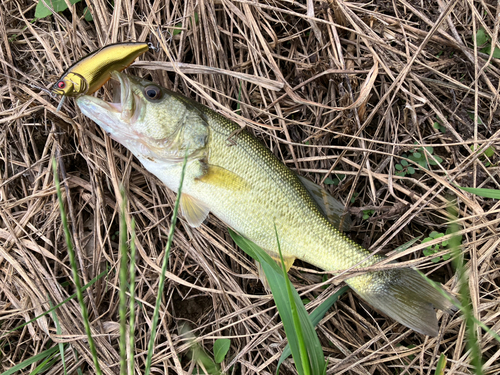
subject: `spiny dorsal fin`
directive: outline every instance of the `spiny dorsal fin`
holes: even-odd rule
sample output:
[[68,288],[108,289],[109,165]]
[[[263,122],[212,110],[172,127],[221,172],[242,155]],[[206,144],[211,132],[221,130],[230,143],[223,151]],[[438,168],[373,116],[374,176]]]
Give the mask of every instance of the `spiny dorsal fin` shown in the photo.
[[199,227],[207,217],[209,213],[209,209],[201,202],[189,195],[182,193],[180,200],[180,205],[181,211],[183,215],[186,219],[191,227]]
[[345,206],[339,201],[334,198],[323,188],[304,177],[298,176],[301,182],[311,195],[322,211],[329,220],[334,226],[342,231],[349,231],[352,224],[350,216],[344,213]]

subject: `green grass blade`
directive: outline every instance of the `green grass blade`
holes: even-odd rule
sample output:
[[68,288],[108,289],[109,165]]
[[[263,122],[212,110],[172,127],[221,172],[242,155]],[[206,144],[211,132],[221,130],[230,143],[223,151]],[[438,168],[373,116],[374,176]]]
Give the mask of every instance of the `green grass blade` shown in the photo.
[[34,356],[29,358],[18,364],[6,371],[1,374],[0,375],[12,375],[28,366],[32,365],[32,364],[37,362],[40,360],[44,360],[48,358],[59,350],[59,346],[57,345],[40,353]]
[[126,295],[127,285],[127,259],[128,255],[127,248],[127,239],[126,210],[126,196],[122,186],[120,189],[120,193],[122,197],[122,203],[120,208],[119,229],[119,251],[120,255],[119,278],[120,283],[119,296],[119,323],[120,339],[119,343],[120,353],[120,374],[125,374],[126,372],[127,359],[126,346],[126,334],[127,336],[126,327],[127,299]]
[[[53,309],[52,311],[53,305],[49,295],[48,298],[49,304],[51,308],[51,314],[56,326],[56,331],[58,335],[62,335],[62,331],[58,320],[57,315]],[[61,356],[61,360],[63,365],[63,371],[64,375],[68,374],[67,373],[65,360],[64,351],[64,344],[62,343],[58,343]]]
[[[471,354],[471,363],[474,368],[474,373],[477,375],[483,375],[481,350],[477,338],[475,327],[475,318],[472,311],[471,304],[470,293],[468,285],[468,281],[461,255],[461,238],[457,235],[453,235],[449,242],[453,257],[453,263],[455,267],[458,278],[459,288],[459,299],[462,306],[462,312],[464,316],[466,327],[467,343]],[[449,226],[452,228],[451,233],[458,233],[459,231],[458,225],[456,223]]]
[[36,375],[39,373],[44,372],[50,368],[54,364],[56,360],[54,357],[56,356],[57,352],[57,351],[50,355],[45,358],[29,375]]
[[[77,350],[75,349],[73,349],[73,353],[75,357],[75,362],[78,362],[79,360],[79,355]],[[77,369],[77,374],[79,375],[83,375],[83,373],[80,366]]]
[[[261,263],[272,291],[275,302],[282,320],[285,331],[295,362],[296,368],[300,375],[305,373],[300,358],[300,350],[297,335],[294,328],[293,319],[290,307],[291,303],[289,298],[285,279],[283,275],[281,267],[262,249],[252,242],[241,236],[233,231],[229,230],[231,236],[238,246],[249,255]],[[313,325],[299,295],[296,290],[292,288],[293,299],[295,302],[303,331],[303,336],[308,353],[312,374],[322,374],[325,364],[323,352],[318,338]]]
[[412,239],[404,244],[401,245],[394,250],[396,252],[401,252],[409,248],[423,236],[419,236],[417,237]]
[[[282,270],[282,274],[285,281],[289,303],[293,322],[293,326],[297,337],[297,341],[299,349],[301,363],[305,375],[311,375],[311,370],[305,341],[304,341],[302,324],[299,317],[298,308],[295,302],[294,296],[292,292],[292,286],[290,281],[288,277],[286,268],[281,250],[279,239],[276,226],[274,227],[276,236],[281,263]],[[299,303],[303,306],[301,302]]]
[[84,300],[76,260],[66,215],[64,207],[64,203],[62,197],[61,189],[57,172],[57,167],[56,160],[53,158],[52,163],[54,178],[54,183],[56,187],[62,223],[69,255],[72,272],[76,290],[77,298],[79,302],[84,325],[88,340],[89,347],[91,352],[96,372],[98,375],[102,374],[98,360],[97,352],[93,340],[89,322],[87,309]]
[[444,375],[444,371],[446,367],[447,361],[447,357],[442,353],[440,356],[440,357],[437,364],[436,365],[435,375]]
[[150,375],[152,357],[153,353],[155,339],[161,301],[161,297],[163,294],[165,275],[168,262],[169,254],[174,234],[180,200],[182,192],[182,189],[187,161],[187,153],[184,158],[180,182],[177,197],[175,203],[171,221],[171,225],[164,257],[163,259],[161,272],[160,276],[158,293],[154,310],[151,331],[151,336],[148,345],[148,351],[145,370],[145,375]]
[[130,309],[129,336],[130,347],[129,358],[129,374],[134,375],[134,365],[135,339],[134,341],[135,333],[135,277],[136,271],[135,267],[136,249],[135,243],[136,239],[135,226],[135,221],[136,220],[132,219],[131,224],[130,262],[130,267],[129,271],[130,277],[130,304],[129,311]]
[[[310,318],[313,325],[316,326],[323,318],[326,313],[331,307],[338,299],[342,295],[350,288],[348,286],[344,286],[331,296],[329,297],[310,314]],[[277,371],[279,371],[280,366],[284,361],[287,358],[292,354],[291,352],[290,345],[287,343],[280,358],[278,362]]]
[[470,193],[476,194],[476,195],[487,198],[500,199],[500,190],[491,189],[483,188],[477,188],[461,187],[459,188]]

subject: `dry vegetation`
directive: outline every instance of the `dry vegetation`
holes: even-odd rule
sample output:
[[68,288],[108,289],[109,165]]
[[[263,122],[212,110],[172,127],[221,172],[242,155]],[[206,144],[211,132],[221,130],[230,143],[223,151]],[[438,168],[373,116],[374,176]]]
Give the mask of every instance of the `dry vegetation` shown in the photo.
[[[339,185],[326,185],[333,195],[346,202],[355,220],[350,236],[374,251],[384,251],[423,270],[457,293],[457,280],[449,260],[435,263],[423,255],[421,241],[397,255],[389,252],[416,237],[446,230],[448,200],[456,200],[463,234],[463,255],[467,265],[474,315],[496,331],[500,329],[499,201],[475,197],[458,189],[456,185],[499,189],[499,61],[480,51],[473,38],[481,27],[497,42],[499,9],[494,1],[445,0],[349,2],[339,0],[305,1],[120,1],[90,0],[94,22],[82,19],[84,4],[78,3],[73,9],[33,22],[35,3],[30,0],[3,0],[0,6],[0,112],[0,369],[5,370],[59,342],[71,343],[65,355],[69,371],[94,372],[76,300],[66,303],[56,311],[63,332],[58,336],[53,318],[48,315],[16,331],[8,332],[62,301],[74,291],[49,161],[56,156],[64,167],[67,207],[80,269],[84,284],[106,269],[108,274],[85,293],[101,365],[106,375],[119,373],[117,245],[119,186],[125,184],[129,213],[138,223],[136,372],[143,368],[161,261],[166,243],[174,195],[142,168],[126,149],[110,140],[68,100],[59,113],[56,101],[29,84],[49,87],[69,65],[102,45],[122,41],[151,41],[159,50],[147,53],[128,72],[146,77],[193,98],[245,125],[290,167],[319,183],[340,174],[347,176]],[[272,374],[285,343],[284,332],[271,299],[258,282],[254,263],[234,246],[223,223],[213,217],[196,231],[180,220],[175,235],[160,318],[157,346],[153,359],[155,374],[191,373],[193,368],[186,356],[187,341],[179,336],[179,324],[187,321],[209,354],[216,337],[231,337],[231,349],[222,367],[232,374]],[[329,360],[328,374],[432,374],[441,352],[448,358],[445,374],[471,374],[462,316],[440,315],[441,334],[436,338],[422,336],[382,316],[349,292],[329,311],[317,330]],[[332,285],[322,288],[323,272],[297,261],[290,277],[314,308],[338,287],[333,285],[343,278],[328,274]],[[415,144],[430,146],[442,162],[426,170],[415,165],[415,174],[396,176],[400,156],[418,148]],[[478,328],[485,374],[499,374],[500,344]],[[62,364],[58,360],[46,373],[62,374]],[[296,373],[290,361],[281,368],[283,374]],[[492,145],[496,151],[489,159],[483,152]],[[365,210],[372,210],[370,219],[360,217]],[[173,67],[172,61],[193,65]],[[97,95],[110,95],[106,87]],[[473,144],[482,148],[473,153]]]

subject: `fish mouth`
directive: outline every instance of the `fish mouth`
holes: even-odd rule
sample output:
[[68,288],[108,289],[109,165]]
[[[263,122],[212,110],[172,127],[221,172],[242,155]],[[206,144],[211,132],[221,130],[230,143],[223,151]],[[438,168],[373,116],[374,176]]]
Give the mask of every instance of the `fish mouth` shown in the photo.
[[134,92],[133,87],[133,83],[127,75],[115,71],[111,73],[113,93],[113,102],[107,102],[96,97],[85,95],[80,96],[75,100],[78,106],[84,115],[88,117],[95,122],[114,138],[118,136],[121,138],[124,136],[134,136],[133,127],[138,118],[141,111],[141,100]]

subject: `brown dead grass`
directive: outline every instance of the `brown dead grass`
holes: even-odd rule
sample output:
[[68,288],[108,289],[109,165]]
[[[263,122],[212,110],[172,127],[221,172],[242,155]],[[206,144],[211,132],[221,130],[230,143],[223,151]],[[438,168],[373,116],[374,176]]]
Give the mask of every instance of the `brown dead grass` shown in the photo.
[[[335,173],[347,175],[341,185],[328,187],[334,195],[349,203],[357,222],[350,236],[372,250],[387,252],[415,237],[446,229],[447,200],[456,198],[463,233],[463,253],[468,267],[474,315],[496,331],[500,330],[499,201],[475,197],[457,189],[456,185],[499,189],[500,137],[498,90],[500,63],[475,49],[473,36],[481,26],[497,41],[500,11],[490,1],[376,1],[366,4],[336,0],[322,1],[116,1],[114,10],[106,0],[88,0],[95,22],[82,20],[82,3],[67,12],[31,23],[35,4],[27,0],[4,0],[0,6],[0,124],[0,281],[1,369],[5,370],[60,341],[72,344],[66,354],[68,369],[94,373],[77,303],[71,300],[56,311],[63,333],[57,336],[53,319],[47,316],[12,333],[7,332],[49,309],[49,298],[55,305],[74,292],[49,161],[59,154],[66,171],[67,201],[81,275],[85,284],[105,269],[109,273],[85,294],[102,368],[106,374],[118,374],[117,243],[119,184],[126,185],[129,215],[137,220],[138,246],[136,372],[143,368],[161,261],[167,239],[174,195],[138,164],[127,150],[110,140],[68,100],[61,112],[56,112],[57,103],[29,84],[49,86],[70,64],[100,46],[119,41],[152,41],[159,51],[147,54],[129,71],[179,91],[248,126],[289,167],[318,182]],[[271,299],[257,282],[254,264],[232,244],[224,225],[212,216],[207,224],[194,231],[181,220],[176,231],[162,306],[153,373],[185,373],[193,370],[185,356],[187,343],[178,333],[180,323],[188,321],[208,353],[217,337],[231,337],[231,352],[222,367],[232,374],[273,374],[286,340]],[[441,333],[437,338],[424,337],[376,313],[351,293],[344,296],[319,324],[318,331],[329,361],[328,374],[432,374],[441,352],[449,359],[445,374],[471,374],[461,315],[440,317]],[[444,162],[430,171],[421,170],[409,177],[394,176],[396,162],[416,144],[431,145]],[[432,263],[418,243],[393,257],[418,266],[456,293],[458,284],[449,262]],[[291,278],[314,308],[336,288],[320,288],[323,273],[297,261]],[[485,374],[499,374],[500,344],[478,329]],[[471,145],[497,148],[487,168],[482,152],[471,152]],[[374,209],[371,220],[361,220],[361,210]],[[60,360],[47,373],[62,374]],[[285,363],[281,373],[296,373],[291,364]],[[183,32],[173,36],[173,27],[181,22]],[[432,126],[437,121],[447,130],[443,133]],[[200,16],[196,26],[191,22],[194,12]],[[234,111],[240,97],[241,113]]]

